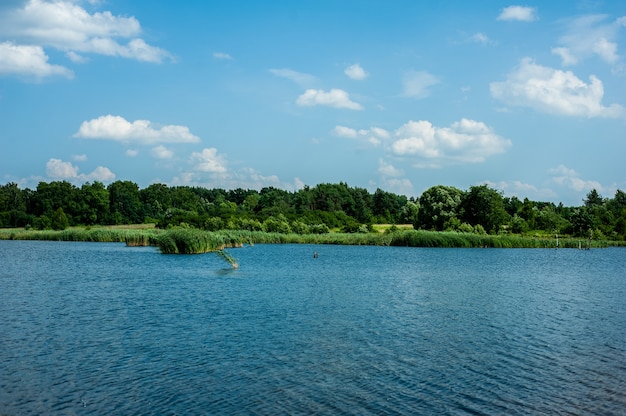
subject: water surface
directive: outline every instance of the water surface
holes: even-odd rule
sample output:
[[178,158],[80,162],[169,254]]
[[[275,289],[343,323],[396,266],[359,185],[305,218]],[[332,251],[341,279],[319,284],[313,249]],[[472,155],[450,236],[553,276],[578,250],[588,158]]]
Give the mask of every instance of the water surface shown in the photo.
[[21,241],[0,241],[0,414],[483,414],[623,414],[626,407],[626,250],[614,248],[593,250],[505,249],[432,249],[356,246],[260,245],[230,250],[241,266],[235,271],[217,255],[161,255],[154,247],[128,248],[122,244]]

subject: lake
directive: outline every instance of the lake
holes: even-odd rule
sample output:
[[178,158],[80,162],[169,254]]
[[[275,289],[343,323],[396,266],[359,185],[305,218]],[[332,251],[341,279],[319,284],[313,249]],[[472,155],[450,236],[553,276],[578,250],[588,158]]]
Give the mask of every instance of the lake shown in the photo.
[[155,247],[127,247],[123,244],[26,241],[0,241],[0,414],[340,414],[369,415],[462,414],[506,415],[549,414],[623,414],[626,410],[626,249],[432,249],[393,247],[288,245],[258,245],[228,250],[241,266],[235,270],[217,255],[161,255]]

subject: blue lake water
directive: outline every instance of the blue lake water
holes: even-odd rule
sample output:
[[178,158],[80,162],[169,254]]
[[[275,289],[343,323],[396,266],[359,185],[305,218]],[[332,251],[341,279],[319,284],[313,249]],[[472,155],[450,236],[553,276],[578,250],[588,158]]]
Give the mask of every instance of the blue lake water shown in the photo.
[[356,246],[262,245],[229,250],[241,265],[236,271],[217,255],[162,255],[153,247],[129,248],[122,244],[0,241],[0,414],[312,414],[508,414],[624,414],[626,410],[626,250],[614,248],[590,250],[510,249],[432,249]]

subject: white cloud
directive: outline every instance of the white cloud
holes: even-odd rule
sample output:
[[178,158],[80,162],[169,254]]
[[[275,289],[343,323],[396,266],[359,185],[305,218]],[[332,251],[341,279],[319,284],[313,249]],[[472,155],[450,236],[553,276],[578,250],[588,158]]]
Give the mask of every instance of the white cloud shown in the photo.
[[413,185],[409,179],[405,178],[386,178],[382,180],[384,188],[388,190],[397,194],[406,196],[410,195],[414,195],[414,189]]
[[296,177],[294,183],[282,182],[277,175],[264,175],[257,171],[251,168],[245,168],[236,172],[205,172],[197,170],[182,173],[172,180],[173,185],[200,186],[208,188],[216,188],[233,189],[238,188],[259,190],[270,186],[282,189],[289,190],[301,189],[304,183]]
[[70,162],[64,162],[60,159],[50,158],[46,165],[46,173],[48,177],[55,178],[74,178],[78,176],[78,167],[73,166]]
[[620,105],[614,104],[607,107],[602,104],[604,90],[602,82],[595,76],[590,76],[590,85],[577,78],[571,71],[562,71],[536,64],[529,58],[524,58],[519,67],[509,74],[505,82],[495,82],[490,84],[491,94],[496,98],[510,105],[524,106],[533,108],[539,111],[571,116],[598,117],[626,117],[626,109]]
[[135,149],[129,149],[124,153],[129,157],[136,157],[139,153],[139,151]]
[[57,180],[64,180],[79,181],[83,182],[88,181],[110,181],[115,179],[115,174],[108,168],[100,166],[95,169],[89,174],[79,174],[79,170],[78,167],[74,166],[69,162],[64,162],[60,159],[50,158],[46,165],[46,173],[49,178]]
[[403,172],[400,170],[394,167],[392,164],[388,163],[382,159],[379,159],[379,164],[378,171],[381,175],[391,177],[398,177],[403,176]]
[[552,49],[552,53],[561,57],[563,65],[574,65],[595,55],[607,63],[613,65],[618,65],[621,59],[617,52],[618,48],[616,41],[620,28],[623,24],[621,18],[611,22],[607,22],[607,15],[586,15],[568,21],[567,25],[566,32],[559,40],[559,46]]
[[600,192],[604,189],[599,182],[591,180],[585,180],[581,179],[576,171],[560,164],[559,166],[548,171],[553,176],[552,178],[553,182],[559,185],[564,186],[577,192],[588,191],[595,189]]
[[511,6],[503,8],[500,14],[497,18],[497,20],[512,21],[520,21],[529,22],[537,20],[537,10],[532,7],[513,5],[515,6]]
[[337,125],[333,130],[333,134],[340,137],[349,138],[356,138],[358,137],[358,133],[356,129]]
[[167,125],[160,127],[153,126],[152,122],[145,120],[137,120],[132,123],[119,116],[107,115],[98,118],[83,122],[74,137],[89,139],[102,139],[118,141],[130,143],[133,142],[144,144],[171,143],[196,143],[201,140],[191,133],[188,127],[177,125]]
[[151,151],[152,156],[159,159],[171,159],[174,155],[173,151],[169,149],[162,145],[161,145],[154,147]]
[[303,87],[311,86],[316,80],[314,76],[309,74],[295,71],[287,68],[281,69],[272,69],[268,70],[275,76],[285,78]]
[[78,161],[86,161],[87,159],[87,155],[83,154],[72,155],[73,160]]
[[350,99],[349,95],[346,91],[339,89],[331,89],[330,91],[326,92],[322,90],[311,89],[307,89],[303,94],[299,96],[296,102],[297,106],[313,106],[320,105],[343,109],[362,110],[363,108],[360,104],[355,102]]
[[504,152],[511,145],[510,141],[495,134],[491,128],[481,122],[467,119],[462,119],[448,127],[437,127],[426,121],[410,121],[395,131],[396,140],[391,144],[391,149],[394,154],[401,156],[416,156],[430,161],[424,165],[421,161],[418,165],[431,167],[438,166],[440,162],[452,161],[458,163],[474,163],[483,162],[487,157]]
[[226,161],[224,157],[217,154],[217,148],[205,148],[200,153],[196,152],[193,152],[190,159],[195,171],[214,173],[224,173],[227,171],[226,166]]
[[66,53],[67,56],[72,62],[80,64],[85,63],[89,60],[81,55],[80,55],[73,51],[70,51]]
[[380,145],[382,140],[388,139],[391,135],[386,130],[378,127],[373,127],[369,129],[362,129],[358,130],[348,127],[339,125],[334,128],[332,132],[335,136],[353,139],[361,139],[366,141],[370,144],[376,146]]
[[[75,52],[92,53],[129,58],[147,62],[159,63],[171,56],[167,51],[147,44],[144,40],[138,37],[141,33],[141,27],[137,18],[131,17],[114,16],[110,11],[89,13],[74,1],[62,0],[51,1],[37,0],[28,0],[22,8],[7,11],[0,16],[0,33],[30,44],[41,46],[48,46],[74,54],[67,55],[73,60],[79,56]],[[120,44],[117,39],[129,39],[128,44]]]
[[95,180],[104,182],[107,181],[111,181],[115,179],[116,175],[109,169],[105,167],[99,166],[95,169],[85,177],[89,180],[95,181]]
[[304,188],[306,185],[302,180],[297,177],[295,177],[294,180],[294,185],[296,190],[300,190]]
[[371,133],[377,137],[383,139],[388,139],[390,136],[389,132],[387,130],[377,127],[374,127],[370,128]]
[[221,52],[215,52],[214,51],[213,56],[215,59],[226,60],[231,60],[233,59],[231,55],[227,53]]
[[72,79],[74,75],[72,71],[62,66],[48,64],[48,57],[41,46],[27,45],[16,45],[10,42],[4,42],[0,44],[0,75],[20,75],[32,77],[39,79],[57,75]]
[[357,63],[346,68],[344,72],[348,77],[354,80],[362,80],[366,79],[368,75],[364,69]]
[[403,95],[419,99],[427,97],[431,94],[429,88],[440,83],[439,79],[433,75],[425,71],[410,71],[405,74],[403,80]]
[[536,201],[543,201],[557,198],[558,196],[554,191],[548,188],[542,188],[540,189],[533,185],[519,181],[503,181],[497,182],[485,181],[482,183],[492,188],[500,190],[507,196],[515,196],[521,199],[526,198]]
[[468,39],[472,42],[479,43],[483,45],[487,45],[491,43],[491,42],[487,35],[483,33],[479,32],[474,34]]
[[561,57],[562,63],[565,67],[566,66],[574,65],[578,63],[578,58],[571,52],[569,48],[565,47],[557,47],[552,49],[552,53]]

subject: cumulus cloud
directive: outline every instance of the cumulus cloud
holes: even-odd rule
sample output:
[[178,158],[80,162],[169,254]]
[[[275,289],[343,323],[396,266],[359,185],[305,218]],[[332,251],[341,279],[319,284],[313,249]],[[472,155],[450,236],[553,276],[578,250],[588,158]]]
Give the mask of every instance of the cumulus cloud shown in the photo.
[[311,86],[316,80],[314,76],[309,74],[295,71],[287,68],[281,69],[270,69],[269,72],[278,77],[285,78],[303,87]]
[[491,83],[490,88],[492,96],[510,105],[524,106],[545,112],[570,116],[597,117],[626,117],[626,109],[620,105],[614,104],[607,107],[602,104],[604,89],[601,80],[592,75],[588,84],[578,78],[570,71],[564,71],[542,66],[534,63],[531,58],[524,58],[519,67],[510,73],[505,81]]
[[99,166],[90,173],[88,174],[79,174],[79,168],[73,165],[69,162],[65,162],[59,159],[51,158],[46,165],[46,173],[49,178],[56,180],[81,181],[81,182],[90,181],[102,181],[102,182],[114,180],[116,175],[109,169],[105,167]]
[[307,89],[303,94],[299,96],[296,102],[297,106],[313,106],[322,105],[340,109],[361,110],[364,108],[360,104],[351,100],[348,93],[346,91],[339,89],[332,89],[328,92],[321,90],[311,89]]
[[532,7],[513,5],[515,6],[511,6],[503,8],[500,14],[497,18],[497,20],[510,21],[518,21],[531,22],[537,20],[537,10]]
[[111,140],[129,143],[134,142],[144,144],[171,143],[196,143],[201,140],[191,133],[188,127],[177,125],[154,126],[153,123],[147,120],[136,120],[131,123],[120,116],[106,115],[82,123],[78,131],[74,136],[78,138]]
[[217,148],[206,148],[199,152],[193,152],[190,159],[195,171],[214,173],[224,173],[227,171],[226,166],[226,159],[221,155],[217,155]]
[[428,121],[410,121],[395,131],[395,139],[391,145],[391,151],[397,156],[415,156],[430,162],[428,163],[419,163],[419,166],[435,167],[444,162],[451,161],[458,163],[474,163],[483,162],[487,157],[504,152],[511,145],[510,141],[499,136],[489,127],[484,123],[464,118],[448,127],[435,127]]
[[153,157],[160,159],[171,159],[174,155],[173,151],[169,149],[162,145],[160,145],[153,148],[152,147],[151,153]]
[[583,60],[595,55],[607,63],[613,65],[617,64],[621,59],[617,52],[618,48],[616,41],[620,27],[622,27],[621,18],[608,23],[606,15],[587,15],[570,20],[567,24],[566,33],[559,40],[559,46],[553,48],[552,53],[561,57],[563,65],[567,66],[576,64]]
[[344,72],[348,77],[354,80],[362,80],[366,79],[368,75],[364,69],[357,63],[350,66],[345,69]]
[[379,145],[381,141],[389,138],[390,136],[389,132],[384,129],[377,127],[373,127],[369,129],[361,129],[357,130],[349,127],[337,125],[332,132],[335,136],[346,138],[355,139],[362,139],[375,146]]
[[73,72],[65,67],[48,63],[48,57],[41,46],[27,45],[16,45],[11,42],[4,42],[0,44],[0,75],[18,75],[32,77],[39,79],[51,76],[62,76],[68,78],[73,78]]
[[140,38],[141,28],[139,21],[134,17],[116,16],[107,11],[90,14],[75,1],[63,0],[50,1],[40,0],[28,0],[21,8],[4,10],[0,15],[0,33],[22,43],[40,48],[49,47],[64,51],[75,62],[85,59],[78,53],[91,53],[128,58],[147,62],[158,63],[173,57],[167,51],[150,45]]
[[405,74],[403,80],[403,94],[408,97],[420,99],[430,96],[430,87],[431,87],[440,83],[439,79],[433,75],[425,71],[410,71]]
[[602,192],[602,186],[599,182],[591,180],[584,180],[580,178],[578,173],[573,169],[571,169],[563,165],[559,165],[558,167],[550,169],[549,172],[552,176],[553,182],[559,185],[564,186],[577,192],[588,191],[595,189]]

